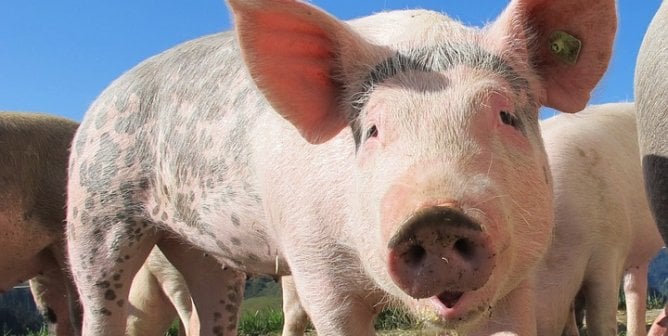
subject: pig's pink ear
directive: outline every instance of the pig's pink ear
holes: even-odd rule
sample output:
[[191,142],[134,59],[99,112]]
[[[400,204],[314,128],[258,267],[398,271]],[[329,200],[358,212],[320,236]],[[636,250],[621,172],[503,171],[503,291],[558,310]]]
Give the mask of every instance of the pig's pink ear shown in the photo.
[[524,41],[528,46],[529,61],[541,77],[545,91],[541,103],[564,112],[576,112],[582,110],[590,99],[591,92],[604,74],[610,61],[617,24],[615,0],[513,0],[508,7],[491,28],[494,35],[506,35],[506,41]]
[[349,124],[342,108],[344,89],[344,67],[358,56],[365,43],[343,23],[319,9],[307,4],[293,0],[228,0],[234,14],[235,24],[244,59],[253,78],[259,88],[274,108],[297,128],[305,139],[312,143],[321,143],[333,137]]

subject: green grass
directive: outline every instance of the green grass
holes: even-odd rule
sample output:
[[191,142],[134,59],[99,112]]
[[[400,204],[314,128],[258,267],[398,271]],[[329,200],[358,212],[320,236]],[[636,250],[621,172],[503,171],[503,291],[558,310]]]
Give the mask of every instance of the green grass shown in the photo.
[[269,335],[267,334],[279,333],[282,329],[284,319],[282,312],[282,299],[278,296],[264,296],[260,297],[255,297],[244,300],[241,309],[241,316],[239,322],[239,335],[250,336]]
[[[242,305],[242,311],[239,323],[239,334],[249,336],[276,334],[280,333],[284,320],[282,309],[281,297],[254,297],[244,301]],[[417,327],[415,322],[405,311],[398,309],[386,309],[376,318],[375,326],[377,330],[411,329]]]
[[25,334],[20,335],[11,333],[12,332],[7,332],[3,330],[1,335],[4,336],[48,336],[48,331],[46,327],[42,327],[39,331],[30,331]]
[[[281,300],[277,297],[254,297],[243,302],[242,309],[242,315],[239,326],[239,334],[247,336],[266,335],[279,335],[282,329],[283,319],[281,308]],[[400,309],[387,309],[380,313],[375,322],[375,327],[381,335],[404,336],[432,335],[434,333],[420,325],[405,312]],[[664,303],[663,299],[659,297],[648,297],[648,309],[653,309],[662,308]],[[623,324],[620,328],[619,335],[626,335]],[[586,330],[583,330],[582,335],[586,335]]]
[[[239,335],[246,336],[275,335],[279,335],[281,331],[284,320],[282,312],[282,300],[280,296],[263,296],[246,299],[242,304],[241,315],[239,322]],[[383,334],[392,335],[423,335],[420,331],[422,329],[409,315],[400,309],[394,309],[390,308],[381,312],[375,322],[375,328]],[[648,309],[658,309],[663,307],[664,301],[661,297],[649,296],[647,302]],[[172,325],[166,336],[176,336],[178,333],[178,320],[172,324]],[[42,328],[42,330],[25,334],[28,336],[48,336],[47,329]],[[0,332],[0,336],[20,336],[10,333],[4,332]],[[625,335],[625,331],[621,330],[619,335]]]
[[261,297],[255,297],[244,300],[241,307],[241,312],[242,316],[247,313],[254,314],[259,311],[275,310],[282,311],[282,298],[279,296],[263,296]]
[[172,323],[166,334],[166,336],[178,336],[179,328],[179,320],[177,317]]
[[35,332],[31,332],[26,335],[27,336],[48,336],[48,330],[44,327],[39,331]]
[[393,308],[389,308],[384,310],[380,313],[376,319],[375,324],[375,329],[379,330],[410,329],[418,327],[417,322],[405,311],[401,309]]
[[[277,296],[268,296],[264,297],[256,297],[245,300],[242,304],[241,315],[239,322],[239,335],[244,336],[255,336],[277,334],[281,331],[284,320],[282,312],[282,305],[281,298]],[[175,320],[166,335],[169,336],[177,336],[179,327],[178,320]]]
[[284,318],[281,310],[269,309],[262,310],[258,310],[253,313],[248,312],[243,314],[242,315],[239,322],[239,335],[248,336],[254,336],[267,335],[280,332],[282,329]]
[[665,299],[661,296],[653,295],[651,295],[647,297],[647,309],[659,309],[663,308],[665,303]]

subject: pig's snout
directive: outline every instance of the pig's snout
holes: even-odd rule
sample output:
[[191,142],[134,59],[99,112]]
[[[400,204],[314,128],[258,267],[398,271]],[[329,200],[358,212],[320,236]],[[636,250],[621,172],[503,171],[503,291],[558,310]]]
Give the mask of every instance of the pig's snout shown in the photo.
[[444,206],[435,206],[419,210],[408,218],[390,240],[388,244],[389,253],[388,258],[389,272],[395,283],[410,296],[416,298],[425,298],[435,296],[449,298],[445,301],[456,301],[464,292],[478,289],[486,283],[495,265],[495,259],[489,243],[489,239],[478,223],[455,208]]

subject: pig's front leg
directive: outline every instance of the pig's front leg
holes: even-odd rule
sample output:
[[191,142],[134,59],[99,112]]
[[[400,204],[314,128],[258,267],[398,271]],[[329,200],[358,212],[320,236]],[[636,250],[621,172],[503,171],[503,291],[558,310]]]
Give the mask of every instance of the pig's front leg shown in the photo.
[[575,303],[573,303],[569,311],[568,318],[566,322],[562,336],[579,336],[579,330],[577,324],[577,317],[575,309]]
[[623,288],[626,301],[627,321],[627,336],[637,336],[646,335],[646,311],[647,285],[648,263],[629,268],[626,273],[623,280]]
[[537,331],[535,309],[535,293],[533,281],[527,279],[522,282],[492,309],[489,322],[483,328],[471,333],[470,336],[537,336]]
[[[327,256],[321,256],[320,260],[324,260],[313,267],[312,263],[302,265],[298,262],[291,265],[292,276],[301,301],[319,336],[331,335],[344,336],[356,336],[375,335],[373,321],[378,312],[378,306],[374,304],[379,301],[376,295],[370,295],[366,286],[361,285],[354,280],[356,272],[352,269],[348,271],[344,270],[348,265],[358,265],[353,262],[342,261],[340,255],[334,264],[331,254]],[[314,260],[312,252],[308,252],[309,260]]]
[[284,276],[281,278],[281,282],[283,301],[284,323],[282,336],[302,336],[305,334],[305,330],[308,324],[308,317],[301,304],[295,287],[293,278],[290,276]]

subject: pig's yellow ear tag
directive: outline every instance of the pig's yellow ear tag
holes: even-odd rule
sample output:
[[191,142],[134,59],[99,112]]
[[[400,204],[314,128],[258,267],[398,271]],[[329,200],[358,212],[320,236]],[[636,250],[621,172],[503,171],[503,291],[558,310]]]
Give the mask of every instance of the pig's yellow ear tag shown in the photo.
[[550,52],[565,63],[572,65],[576,64],[580,53],[582,44],[581,41],[572,35],[562,31],[556,31],[550,36],[549,43]]

